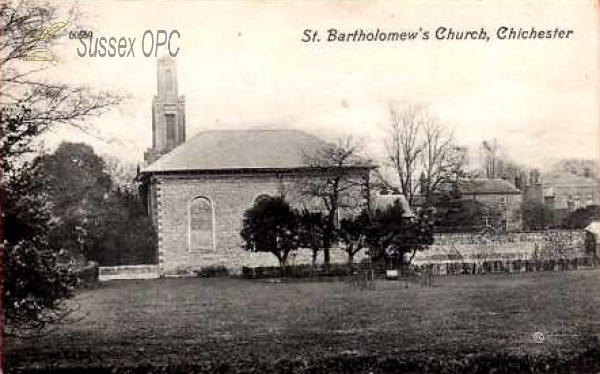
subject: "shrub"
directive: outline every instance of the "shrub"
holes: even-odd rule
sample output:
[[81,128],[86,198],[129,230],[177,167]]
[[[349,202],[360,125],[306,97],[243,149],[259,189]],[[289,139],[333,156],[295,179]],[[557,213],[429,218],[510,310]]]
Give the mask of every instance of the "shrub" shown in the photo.
[[197,276],[201,278],[227,277],[229,275],[229,271],[228,270],[225,266],[221,265],[213,265],[215,266],[210,266],[201,268],[200,270],[196,271]]

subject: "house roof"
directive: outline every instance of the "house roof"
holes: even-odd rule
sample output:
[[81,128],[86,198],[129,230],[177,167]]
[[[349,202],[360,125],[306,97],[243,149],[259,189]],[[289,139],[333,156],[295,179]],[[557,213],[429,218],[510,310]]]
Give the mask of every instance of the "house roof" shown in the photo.
[[477,194],[481,195],[488,194],[519,194],[522,192],[508,181],[500,179],[475,179],[471,180],[461,180],[459,183],[459,190],[462,195]]
[[321,139],[298,130],[218,130],[202,132],[174,149],[150,165],[140,171],[144,173],[154,173],[180,171],[219,171],[223,170],[264,169],[273,170],[307,168],[306,156],[315,154],[321,149],[329,144]]

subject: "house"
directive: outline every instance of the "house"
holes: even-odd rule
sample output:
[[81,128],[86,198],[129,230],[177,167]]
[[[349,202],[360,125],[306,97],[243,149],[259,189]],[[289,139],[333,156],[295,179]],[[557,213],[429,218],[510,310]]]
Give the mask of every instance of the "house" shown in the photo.
[[572,212],[578,209],[599,204],[597,181],[590,177],[583,176],[568,172],[560,171],[555,171],[544,174],[541,184],[543,189],[544,201],[546,205],[553,211],[553,220],[555,224],[559,223]]
[[458,182],[458,192],[461,200],[468,200],[480,203],[490,210],[490,214],[480,217],[485,225],[495,226],[504,231],[518,231],[522,229],[521,209],[522,201],[522,192],[507,180],[499,179],[463,179]]
[[[329,144],[319,138],[298,130],[226,130],[204,131],[186,141],[183,101],[178,95],[176,82],[165,83],[176,78],[175,62],[169,58],[159,60],[158,79],[158,94],[153,106],[153,146],[146,154],[148,165],[140,170],[138,178],[142,183],[142,190],[147,199],[149,213],[158,235],[158,262],[161,275],[175,275],[209,266],[218,265],[237,269],[243,266],[260,265],[260,256],[244,251],[240,234],[244,212],[258,200],[266,196],[284,196],[294,208],[320,209],[320,202],[306,197],[300,191],[301,184],[309,178],[325,178],[330,171],[312,168],[306,163],[308,158]],[[354,207],[359,208],[368,203],[368,195],[369,175],[374,166],[365,164],[344,167],[345,175],[357,182],[349,195],[356,197]]]

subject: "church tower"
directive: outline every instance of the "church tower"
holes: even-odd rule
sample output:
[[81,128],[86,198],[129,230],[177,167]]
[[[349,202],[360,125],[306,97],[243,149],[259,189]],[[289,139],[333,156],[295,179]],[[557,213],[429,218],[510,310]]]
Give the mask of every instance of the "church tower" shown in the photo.
[[157,95],[153,98],[152,107],[152,126],[153,140],[152,147],[145,152],[144,158],[147,164],[153,163],[153,162],[179,145],[185,142],[186,137],[185,130],[185,100],[184,96],[178,96],[178,89],[177,72],[175,60],[169,56],[165,56],[157,59]]

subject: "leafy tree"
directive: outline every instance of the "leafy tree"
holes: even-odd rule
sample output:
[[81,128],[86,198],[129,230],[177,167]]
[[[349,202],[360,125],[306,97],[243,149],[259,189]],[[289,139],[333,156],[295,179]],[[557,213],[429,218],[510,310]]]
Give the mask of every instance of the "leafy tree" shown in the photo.
[[[433,228],[432,213],[430,209],[424,208],[417,212],[416,218],[408,218],[404,216],[404,210],[399,202],[395,202],[395,204],[383,210],[378,210],[373,214],[371,224],[366,231],[366,241],[372,252],[375,260],[380,259],[395,263],[400,267],[410,264],[417,251],[425,250],[429,245],[433,244]],[[405,257],[410,254],[408,261]]]
[[[59,21],[55,6],[27,1],[7,1],[0,4],[2,19],[0,38],[0,101],[2,105],[1,122],[2,129],[1,138],[3,183],[3,233],[4,239],[3,258],[5,270],[3,280],[3,308],[6,323],[13,327],[43,327],[50,321],[60,317],[64,299],[70,296],[74,278],[69,268],[60,264],[57,260],[59,250],[48,242],[48,230],[53,223],[49,215],[47,197],[38,184],[39,170],[36,162],[29,161],[37,149],[40,136],[61,123],[90,131],[84,120],[88,117],[102,114],[122,98],[107,92],[94,92],[89,87],[63,84],[52,80],[48,70],[53,68],[55,64],[25,64],[20,60],[36,43],[43,28]],[[65,38],[66,33],[59,33],[53,37],[53,43]]]
[[[50,233],[50,241],[56,246],[66,249],[75,257],[82,261],[93,260],[103,265],[124,265],[156,262],[156,236],[147,215],[145,207],[136,190],[129,185],[122,182],[116,188],[104,159],[95,153],[91,146],[81,143],[62,142],[54,153],[41,156],[39,162],[43,171],[42,178],[45,192],[52,205],[52,214],[55,224]],[[110,170],[119,168],[117,161],[110,159]]]
[[570,213],[561,223],[561,227],[567,229],[583,229],[591,223],[592,221],[600,219],[600,205],[590,205],[584,208],[580,208]]
[[454,198],[450,197],[441,199],[435,203],[435,230],[438,232],[468,232],[479,231],[484,228],[483,218],[488,217],[491,225],[500,219],[501,215],[499,211],[478,201],[468,199]]
[[[27,149],[28,145],[25,141],[17,147],[18,151],[14,152],[10,141],[5,141],[10,133],[4,131],[2,144],[3,154],[3,161],[8,167],[4,169],[3,204],[3,236],[4,240],[3,257],[3,296],[2,301],[7,330],[23,328],[42,328],[48,323],[66,315],[63,300],[71,296],[76,280],[72,267],[58,262],[59,249],[48,242],[49,231],[53,226],[50,214],[50,207],[43,189],[40,164],[35,161],[22,161],[17,165],[16,155]],[[26,111],[19,113],[8,110],[2,110],[2,129],[18,129],[27,118]]]
[[531,201],[525,201],[522,206],[522,212],[523,226],[525,230],[541,230],[545,229],[552,224],[552,211],[544,204],[539,202]]
[[372,224],[369,214],[364,210],[360,215],[354,217],[341,220],[340,224],[340,228],[338,232],[338,236],[341,242],[345,245],[344,250],[348,256],[348,265],[353,267],[354,256],[362,250],[366,245],[366,239]]
[[110,192],[105,205],[98,216],[99,224],[92,233],[89,259],[106,266],[141,264],[157,264],[157,237],[147,213],[146,207],[140,197],[135,190],[123,189],[118,188]]
[[306,209],[302,211],[302,212],[299,218],[299,238],[301,247],[311,249],[312,253],[312,265],[316,265],[316,259],[319,251],[324,248],[325,244],[324,243],[325,228],[327,224],[327,218],[320,212],[311,212]]
[[243,222],[243,227],[240,233],[245,242],[244,249],[248,251],[272,253],[276,257],[279,262],[282,276],[284,275],[284,271],[290,252],[297,250],[300,244],[299,237],[299,220],[298,215],[282,197],[272,197],[258,200],[254,206],[245,211]]
[[41,156],[39,162],[43,171],[43,177],[44,189],[52,206],[52,212],[55,223],[54,228],[50,233],[50,239],[55,246],[59,246],[67,250],[74,257],[84,261],[90,258],[90,252],[95,234],[102,222],[103,212],[108,206],[108,199],[112,184],[111,176],[105,172],[103,160],[96,154],[91,146],[81,143],[62,142],[54,153]]

